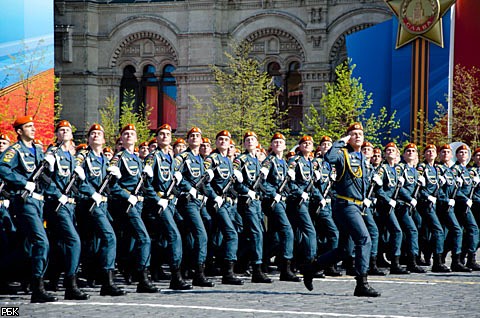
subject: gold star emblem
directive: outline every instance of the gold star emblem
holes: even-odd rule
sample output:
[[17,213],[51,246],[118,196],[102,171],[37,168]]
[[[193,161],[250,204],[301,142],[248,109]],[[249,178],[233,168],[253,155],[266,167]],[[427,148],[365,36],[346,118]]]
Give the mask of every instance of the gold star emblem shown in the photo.
[[444,43],[443,40],[442,17],[455,2],[455,0],[385,0],[386,3],[397,17],[399,21],[399,25],[397,34],[396,49],[405,45],[417,38],[423,38],[443,48]]

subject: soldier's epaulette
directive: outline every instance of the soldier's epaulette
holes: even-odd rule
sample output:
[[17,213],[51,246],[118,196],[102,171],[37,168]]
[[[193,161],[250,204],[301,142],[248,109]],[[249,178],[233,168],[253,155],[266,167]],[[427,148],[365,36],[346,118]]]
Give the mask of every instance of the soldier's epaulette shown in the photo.
[[175,167],[179,167],[182,163],[184,161],[185,161],[188,155],[188,153],[189,152],[185,151],[179,154],[175,157]]
[[115,156],[111,159],[110,164],[110,166],[118,165],[118,162],[122,156],[123,152],[124,151],[119,151],[119,152],[115,154]]
[[18,150],[22,147],[21,146],[18,142],[12,145],[12,147],[13,149]]
[[274,156],[272,155],[270,155],[266,157],[262,163],[262,167],[268,168],[269,169],[271,167],[273,159],[274,159]]
[[301,157],[297,154],[295,155],[290,158],[288,162],[289,168],[290,169],[294,169],[296,167],[297,163],[300,158]]
[[248,156],[244,153],[240,154],[237,158],[243,162],[246,161],[247,157]]
[[220,162],[219,157],[218,159],[219,153],[217,152],[212,152],[209,157],[207,157],[205,161],[209,161],[209,159],[211,163],[213,162],[216,166],[220,164]]

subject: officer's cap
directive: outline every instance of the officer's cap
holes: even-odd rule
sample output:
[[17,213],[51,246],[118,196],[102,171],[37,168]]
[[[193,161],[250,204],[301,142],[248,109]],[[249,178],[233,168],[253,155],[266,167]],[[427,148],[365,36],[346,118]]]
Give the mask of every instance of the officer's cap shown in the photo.
[[164,124],[162,125],[156,129],[156,133],[157,135],[159,131],[163,130],[167,130],[171,132],[172,131],[172,127],[168,124]]
[[475,149],[473,153],[474,156],[476,153],[480,153],[480,147],[479,147]]
[[205,137],[202,138],[202,143],[212,144],[211,143],[211,142],[209,138]]
[[442,150],[449,149],[451,150],[451,146],[449,144],[445,144],[441,146],[439,150],[441,152]]
[[243,139],[244,140],[248,137],[254,136],[252,137],[255,137],[258,141],[258,138],[255,132],[252,131],[248,131],[244,134]]
[[362,144],[361,148],[369,147],[373,149],[374,148],[373,144],[367,141],[366,141]]
[[187,139],[188,139],[190,134],[195,133],[197,133],[202,134],[202,130],[201,132],[200,128],[196,127],[192,127],[187,133]]
[[391,147],[396,148],[397,148],[396,144],[394,142],[390,142],[384,147],[385,151],[386,149]]
[[158,143],[156,139],[157,138],[155,138],[151,139],[148,143],[148,147],[149,146],[153,144],[157,144]]
[[361,123],[357,122],[356,122],[352,124],[347,128],[347,135],[350,131],[357,130],[362,130],[363,132],[363,127]]
[[13,125],[14,129],[16,129],[21,126],[27,123],[32,122],[33,122],[33,117],[31,116],[21,116],[16,119]]
[[[88,145],[84,143],[80,143],[82,144],[77,145],[75,149],[76,149],[77,152],[81,150],[86,150],[88,147]],[[104,148],[103,152],[105,152],[105,149],[107,148]]]
[[273,140],[280,139],[286,140],[285,136],[282,134],[278,132],[276,133],[272,136],[271,141],[272,142]]
[[136,131],[136,129],[134,125],[132,124],[128,124],[124,126],[121,131],[120,134],[123,134],[125,131],[130,130]]
[[408,143],[404,148],[404,152],[408,149],[413,149],[417,150],[417,148],[416,144],[412,143]]
[[111,147],[105,147],[104,146],[103,151],[104,154],[109,153],[114,154],[114,153]]
[[432,149],[436,151],[437,151],[437,149],[435,145],[431,144],[427,144],[425,147],[424,152],[425,152],[430,149]]
[[218,132],[215,139],[218,139],[220,137],[226,137],[231,138],[231,135],[229,131],[227,130],[223,130],[219,132]]
[[373,149],[373,154],[382,154],[382,152],[380,148],[377,147]]
[[142,142],[139,146],[140,148],[143,147],[148,147],[149,145],[150,144],[146,141]]
[[185,140],[182,138],[178,138],[173,144],[173,146],[176,146],[178,144],[186,144]]
[[0,140],[5,140],[9,142],[11,141],[9,137],[8,136],[8,135],[1,133],[0,136]]
[[469,151],[470,149],[467,145],[463,144],[459,146],[456,150],[456,154],[460,153],[459,152],[459,151],[464,150],[465,150]]
[[304,136],[299,140],[298,144],[302,144],[303,142],[310,141],[313,143],[313,138],[310,136]]
[[70,128],[71,130],[72,128],[72,127],[69,121],[65,120],[60,120],[62,121],[58,122],[55,128],[55,132],[57,132],[59,128],[66,127]]
[[95,131],[100,131],[104,132],[104,131],[103,127],[99,124],[95,123],[97,124],[93,124],[90,128],[88,132],[88,134],[89,136],[91,132],[97,130]]
[[334,142],[331,140],[333,139],[328,136],[323,136],[320,141],[320,145],[321,144],[324,142]]
[[296,152],[291,151],[286,154],[286,158],[287,160],[296,154],[294,153]]

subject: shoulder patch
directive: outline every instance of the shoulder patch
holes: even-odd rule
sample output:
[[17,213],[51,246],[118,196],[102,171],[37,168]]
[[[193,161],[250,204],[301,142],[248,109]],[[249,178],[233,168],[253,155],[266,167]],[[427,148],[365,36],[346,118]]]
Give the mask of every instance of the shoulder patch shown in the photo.
[[14,149],[10,148],[5,154],[3,158],[3,162],[7,162],[6,163],[10,162],[13,157],[14,159],[15,153],[16,151]]
[[17,149],[17,150],[21,148],[21,145],[18,143],[14,143],[16,144],[12,145],[12,148]]

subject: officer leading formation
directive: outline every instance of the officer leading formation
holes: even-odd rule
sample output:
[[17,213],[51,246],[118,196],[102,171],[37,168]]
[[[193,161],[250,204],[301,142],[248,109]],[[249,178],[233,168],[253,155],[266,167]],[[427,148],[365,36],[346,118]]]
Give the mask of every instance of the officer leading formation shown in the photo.
[[[87,144],[74,145],[71,123],[62,119],[55,127],[56,141],[45,150],[35,139],[35,123],[31,116],[16,118],[13,126],[18,139],[13,144],[6,134],[0,134],[0,293],[19,293],[18,282],[24,292],[31,292],[31,302],[52,302],[58,300],[59,282],[63,282],[64,298],[70,300],[87,300],[91,297],[82,290],[83,286],[100,286],[100,296],[123,296],[128,293],[117,283],[136,284],[136,293],[159,293],[158,282],[168,280],[170,290],[215,287],[215,276],[221,276],[220,284],[242,286],[248,276],[254,284],[271,284],[274,280],[268,275],[278,269],[280,281],[303,283],[308,290],[314,290],[314,278],[343,275],[341,268],[356,279],[355,296],[377,297],[381,294],[368,284],[368,275],[424,273],[428,270],[439,273],[480,271],[475,255],[479,246],[480,196],[480,147],[472,151],[464,144],[455,149],[448,145],[426,145],[421,156],[416,145],[409,142],[402,151],[392,142],[386,144],[383,151],[366,141],[361,123],[354,123],[346,129],[346,136],[336,141],[325,135],[316,148],[312,136],[301,137],[294,153],[286,153],[286,137],[280,133],[273,134],[268,151],[260,146],[255,131],[246,131],[242,141],[245,151],[240,153],[227,129],[218,132],[213,143],[196,127],[190,128],[185,139],[179,138],[172,144],[172,127],[166,123],[157,128],[155,138],[138,145],[135,125],[123,126],[114,151],[105,145],[104,128],[98,124],[91,125],[87,135]],[[447,267],[446,256],[451,252],[451,262]]]

